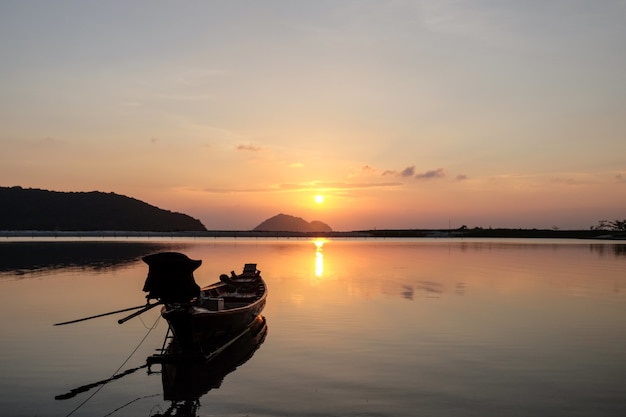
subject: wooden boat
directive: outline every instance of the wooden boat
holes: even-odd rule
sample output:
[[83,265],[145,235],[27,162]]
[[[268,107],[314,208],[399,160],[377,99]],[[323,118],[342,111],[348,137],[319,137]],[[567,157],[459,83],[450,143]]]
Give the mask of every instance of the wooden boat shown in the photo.
[[162,317],[166,319],[180,352],[199,352],[207,355],[238,332],[246,328],[257,319],[265,306],[267,295],[266,286],[255,263],[245,264],[242,274],[236,274],[233,270],[230,277],[224,274],[220,275],[220,281],[202,288],[197,285],[193,277],[193,271],[201,265],[201,261],[189,259],[186,255],[175,252],[162,252],[142,258],[149,266],[149,272],[144,287],[148,300],[155,299],[163,305],[161,312]]

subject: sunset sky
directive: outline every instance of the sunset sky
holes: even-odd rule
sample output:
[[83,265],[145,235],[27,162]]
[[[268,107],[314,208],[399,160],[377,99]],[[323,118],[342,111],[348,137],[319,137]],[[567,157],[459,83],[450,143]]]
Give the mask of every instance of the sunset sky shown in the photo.
[[626,219],[626,0],[503,1],[391,1],[343,0],[323,1],[4,1],[0,2],[0,185],[67,191],[102,191],[128,195],[162,208],[191,215],[213,230],[249,230],[278,212],[328,223],[335,231],[381,228],[516,227],[586,229],[602,220]]

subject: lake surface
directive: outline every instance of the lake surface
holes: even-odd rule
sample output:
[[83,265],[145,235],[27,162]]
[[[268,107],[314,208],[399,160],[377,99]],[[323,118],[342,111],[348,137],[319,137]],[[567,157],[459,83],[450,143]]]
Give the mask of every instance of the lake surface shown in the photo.
[[[154,309],[119,326],[116,321],[127,313],[61,326],[52,324],[145,303],[142,287],[148,270],[140,256],[175,249],[203,262],[194,277],[201,286],[216,282],[220,273],[240,272],[244,263],[257,263],[270,291],[265,311],[268,334],[249,360],[222,379],[200,390],[198,416],[622,416],[626,407],[626,244],[578,240],[410,240],[205,239],[116,239],[99,241],[50,239],[40,243],[27,238],[0,241],[0,370],[0,415],[13,416],[152,416],[171,414],[159,365],[152,366],[152,374],[144,366],[146,358],[162,346],[168,325]],[[94,387],[67,399],[54,399],[76,388],[94,383]],[[95,384],[125,370],[129,373],[104,385]]]

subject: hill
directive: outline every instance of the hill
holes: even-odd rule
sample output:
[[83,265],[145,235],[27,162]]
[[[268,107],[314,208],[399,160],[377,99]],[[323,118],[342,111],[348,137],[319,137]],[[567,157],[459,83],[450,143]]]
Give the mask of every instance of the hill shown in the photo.
[[308,222],[301,218],[281,213],[264,221],[252,230],[254,231],[267,232],[302,232],[306,233],[327,232],[332,232],[332,229],[326,224],[320,221],[316,221]]
[[0,230],[79,231],[142,231],[161,232],[184,231],[207,231],[203,224],[198,220],[184,214],[161,209],[136,199],[114,193],[92,192],[60,192],[37,189],[25,189],[21,187],[0,187]]

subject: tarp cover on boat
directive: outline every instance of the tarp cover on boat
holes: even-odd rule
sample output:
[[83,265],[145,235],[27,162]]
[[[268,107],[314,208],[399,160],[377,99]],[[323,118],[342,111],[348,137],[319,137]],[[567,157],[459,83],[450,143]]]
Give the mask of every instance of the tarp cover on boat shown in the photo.
[[196,283],[193,276],[193,271],[201,265],[202,260],[192,260],[182,253],[172,252],[162,252],[142,257],[143,261],[149,266],[149,271],[144,286],[143,291],[148,292],[147,299],[157,299],[165,303],[183,303],[189,301],[193,298],[199,296],[200,288]]

